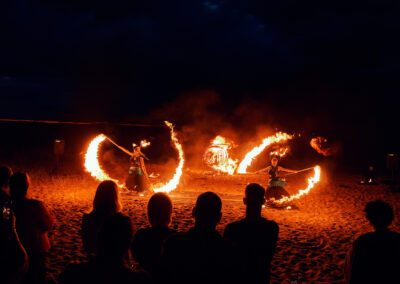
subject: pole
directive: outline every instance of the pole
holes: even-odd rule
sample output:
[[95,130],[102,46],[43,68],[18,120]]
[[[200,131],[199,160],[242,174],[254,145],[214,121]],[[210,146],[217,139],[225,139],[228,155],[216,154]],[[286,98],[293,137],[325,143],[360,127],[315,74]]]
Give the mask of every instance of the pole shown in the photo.
[[298,171],[294,173],[291,173],[284,175],[287,176],[299,173],[299,172],[303,172],[311,169],[314,169],[314,167],[310,167],[310,168],[303,169]]

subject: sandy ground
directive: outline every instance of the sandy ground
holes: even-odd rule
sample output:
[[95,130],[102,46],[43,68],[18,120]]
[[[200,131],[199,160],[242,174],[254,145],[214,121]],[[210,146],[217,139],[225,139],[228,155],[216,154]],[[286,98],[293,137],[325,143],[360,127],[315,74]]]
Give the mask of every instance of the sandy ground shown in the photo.
[[[325,174],[323,168],[321,182],[307,195],[295,201],[300,210],[282,210],[267,208],[263,210],[264,217],[274,220],[279,224],[280,230],[278,248],[272,264],[272,283],[289,283],[290,276],[295,275],[304,283],[344,283],[343,269],[345,256],[353,240],[361,234],[371,230],[362,210],[368,201],[379,199],[389,202],[394,206],[396,218],[392,228],[400,232],[400,194],[393,193],[386,185],[370,186],[357,186],[358,176],[342,174],[333,178]],[[87,175],[50,176],[43,172],[30,172],[32,184],[30,195],[45,202],[56,220],[56,228],[49,234],[52,244],[49,260],[50,273],[56,278],[69,261],[83,261],[85,257],[79,232],[82,214],[89,211],[98,182]],[[213,191],[219,194],[223,201],[223,218],[217,229],[222,233],[225,225],[243,217],[245,209],[242,200],[244,187],[250,182],[257,182],[265,185],[265,176],[211,176],[193,172],[186,172],[178,189],[170,194],[174,204],[173,227],[183,232],[193,225],[191,211],[198,193],[209,191]],[[138,228],[147,226],[146,205],[149,197],[122,193],[123,212],[131,216]],[[289,186],[287,191],[294,193],[299,189],[306,187],[307,178],[312,172],[288,178]]]

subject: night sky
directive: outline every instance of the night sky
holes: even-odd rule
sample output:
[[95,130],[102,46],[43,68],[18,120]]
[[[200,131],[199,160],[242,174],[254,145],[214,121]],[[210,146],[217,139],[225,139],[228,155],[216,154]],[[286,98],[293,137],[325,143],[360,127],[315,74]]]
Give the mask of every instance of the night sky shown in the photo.
[[202,92],[213,92],[219,96],[212,107],[228,120],[242,105],[265,106],[283,126],[301,128],[299,121],[307,122],[314,120],[315,131],[345,142],[351,140],[350,149],[359,145],[361,153],[399,151],[399,144],[396,138],[399,107],[395,100],[399,93],[400,6],[398,1],[262,1],[255,0],[219,1],[106,1],[102,0],[84,1],[79,0],[49,1],[12,0],[0,2],[0,85],[1,103],[0,118],[47,119],[86,121],[114,121],[153,122],[151,114],[167,105],[176,104],[184,97],[202,96]]

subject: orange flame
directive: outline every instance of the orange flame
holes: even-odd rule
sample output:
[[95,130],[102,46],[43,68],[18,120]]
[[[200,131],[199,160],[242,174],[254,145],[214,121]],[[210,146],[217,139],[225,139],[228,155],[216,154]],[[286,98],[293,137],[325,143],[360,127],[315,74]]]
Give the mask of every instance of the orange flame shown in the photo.
[[172,179],[167,183],[157,188],[153,188],[154,193],[155,192],[164,192],[168,193],[175,189],[178,185],[181,177],[184,163],[184,155],[182,145],[180,144],[175,131],[174,132],[174,127],[172,123],[165,121],[165,123],[170,129],[171,139],[179,155],[179,162],[178,166],[175,171],[175,173]]
[[87,171],[96,179],[100,181],[108,180],[112,180],[117,183],[120,187],[122,187],[116,179],[113,179],[104,172],[101,167],[98,160],[98,152],[100,144],[107,138],[104,134],[99,134],[101,135],[96,136],[90,143],[86,153],[85,156],[85,164],[84,164],[86,171]]
[[327,142],[327,139],[322,137],[315,137],[317,138],[312,138],[310,142],[311,147],[316,150],[319,154],[321,154],[325,156],[327,156],[327,152],[326,154],[324,150],[322,150],[322,144]]
[[220,136],[216,136],[214,140],[211,143],[210,147],[206,151],[204,155],[204,160],[206,164],[216,170],[224,173],[228,173],[229,175],[233,175],[237,167],[237,160],[234,160],[229,157],[228,150],[232,148],[232,143],[228,142],[224,137]]
[[327,145],[328,140],[326,138],[320,137],[315,137],[317,138],[312,138],[310,142],[311,147],[315,149],[318,153],[324,156],[331,156],[337,154],[340,150],[340,144],[336,143],[332,143],[329,145]]
[[289,147],[284,147],[286,148],[281,148],[278,150],[270,152],[270,156],[277,156],[281,157],[285,156],[288,152],[289,151]]
[[267,137],[268,138],[263,139],[262,144],[253,148],[251,151],[246,154],[244,159],[243,159],[239,165],[238,169],[238,173],[246,173],[247,169],[247,168],[258,155],[268,146],[274,143],[279,143],[277,142],[285,141],[292,138],[293,136],[286,133],[279,132],[275,134],[275,135]]
[[305,189],[301,190],[295,195],[289,197],[285,196],[282,198],[278,200],[277,200],[273,202],[280,203],[289,202],[295,199],[297,199],[301,197],[303,195],[309,193],[309,192],[315,185],[317,183],[321,180],[320,179],[321,170],[319,166],[315,166],[314,169],[314,176],[309,178],[308,181],[308,187]]
[[151,145],[151,143],[150,142],[146,140],[142,140],[140,143],[140,146],[143,148],[145,148]]

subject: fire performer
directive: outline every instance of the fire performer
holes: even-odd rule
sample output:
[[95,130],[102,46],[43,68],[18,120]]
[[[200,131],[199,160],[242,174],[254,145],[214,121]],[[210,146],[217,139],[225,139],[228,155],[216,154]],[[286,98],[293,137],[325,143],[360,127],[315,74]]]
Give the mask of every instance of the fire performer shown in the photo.
[[144,163],[144,159],[149,160],[141,151],[141,147],[133,143],[133,152],[130,159],[131,163],[129,170],[129,175],[127,179],[125,184],[127,189],[136,191],[141,192],[151,191],[151,189],[148,174]]
[[265,196],[267,200],[274,198],[275,200],[279,200],[284,196],[290,196],[290,194],[283,188],[287,186],[287,184],[283,178],[279,177],[279,172],[282,171],[282,172],[297,173],[298,171],[293,170],[284,168],[278,165],[278,156],[273,155],[271,158],[271,165],[267,167],[255,172],[258,173],[266,172],[269,174],[270,178],[268,182],[268,187],[266,191]]

